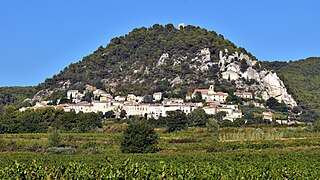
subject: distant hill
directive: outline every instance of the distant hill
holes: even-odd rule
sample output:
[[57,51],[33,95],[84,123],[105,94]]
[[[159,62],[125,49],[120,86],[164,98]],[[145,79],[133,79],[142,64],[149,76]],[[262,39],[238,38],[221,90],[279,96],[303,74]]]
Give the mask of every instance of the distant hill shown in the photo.
[[4,108],[4,106],[8,105],[12,105],[18,107],[23,106],[27,106],[27,104],[23,102],[24,100],[28,98],[32,98],[36,93],[37,91],[35,87],[0,87],[0,114],[1,114]]
[[299,105],[303,106],[306,108],[316,110],[320,112],[320,57],[311,57],[309,58],[295,61],[285,62],[281,62],[277,61],[273,62],[265,62],[261,63],[263,67],[265,67],[276,71],[279,76],[284,82],[286,86],[289,93],[293,95],[293,97],[297,100]]

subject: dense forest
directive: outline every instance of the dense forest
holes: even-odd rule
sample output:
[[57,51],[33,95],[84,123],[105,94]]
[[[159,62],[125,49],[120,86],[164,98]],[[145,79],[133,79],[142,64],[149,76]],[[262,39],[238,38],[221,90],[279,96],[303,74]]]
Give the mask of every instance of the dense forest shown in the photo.
[[28,98],[32,98],[36,93],[36,88],[34,87],[0,87],[0,115],[1,115],[6,105],[12,105],[18,108],[21,107],[25,107],[29,106],[29,102],[24,102],[24,100]]
[[274,70],[284,82],[287,89],[290,94],[292,94],[295,99],[299,105],[306,109],[316,110],[320,114],[320,103],[319,105],[320,99],[320,58],[315,57],[311,57],[306,59],[296,61],[282,62],[277,61],[273,62],[263,62],[262,65],[267,68]]

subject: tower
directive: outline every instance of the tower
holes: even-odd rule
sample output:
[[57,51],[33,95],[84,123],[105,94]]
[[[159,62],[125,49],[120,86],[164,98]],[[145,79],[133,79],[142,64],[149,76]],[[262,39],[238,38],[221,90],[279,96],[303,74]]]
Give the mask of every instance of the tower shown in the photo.
[[209,90],[210,91],[214,92],[214,85],[210,85]]
[[181,30],[184,29],[184,25],[185,27],[184,23],[180,23],[179,26],[180,31]]

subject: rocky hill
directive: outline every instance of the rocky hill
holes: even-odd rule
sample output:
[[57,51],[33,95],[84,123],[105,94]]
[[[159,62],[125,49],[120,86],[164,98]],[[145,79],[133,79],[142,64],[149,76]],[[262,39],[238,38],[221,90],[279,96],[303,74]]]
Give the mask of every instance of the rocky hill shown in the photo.
[[128,34],[113,39],[105,48],[101,46],[92,54],[84,57],[82,61],[70,65],[58,74],[51,78],[47,79],[44,83],[40,84],[39,89],[51,89],[62,88],[65,86],[71,86],[77,83],[89,84],[98,87],[104,87],[119,92],[133,92],[137,91],[145,93],[145,92],[156,89],[158,84],[168,83],[170,87],[175,84],[185,84],[189,86],[197,86],[205,84],[214,79],[218,78],[217,74],[219,70],[217,63],[219,60],[219,54],[220,50],[228,49],[231,53],[237,51],[241,53],[245,53],[254,58],[245,49],[236,47],[231,41],[224,39],[223,35],[218,35],[216,32],[193,26],[187,26],[180,30],[176,28],[171,24],[164,26],[157,24],[149,28],[142,27],[134,30]]
[[[246,91],[254,91],[257,96],[259,96],[265,100],[269,99],[271,97],[275,97],[279,102],[283,102],[289,105],[293,106],[297,106],[296,102],[288,92],[282,80],[278,77],[276,72],[262,68],[258,61],[250,59],[250,57],[245,54],[235,52],[231,54],[225,49],[225,53],[220,50],[220,58],[219,65],[222,78],[231,81],[235,81],[236,87],[238,89],[242,89]],[[250,83],[246,83],[249,81]]]
[[156,24],[148,29],[144,27],[135,29],[130,33],[123,36],[112,39],[110,43],[105,47],[100,47],[92,54],[84,57],[82,61],[72,64],[59,73],[38,86],[38,90],[43,90],[37,95],[40,97],[49,95],[54,91],[70,89],[88,84],[100,88],[105,89],[114,94],[121,94],[134,93],[138,95],[145,95],[157,91],[165,91],[182,95],[195,88],[206,87],[214,83],[217,90],[224,91],[229,93],[237,89],[255,92],[256,96],[265,99],[272,97],[284,102],[289,105],[293,106],[297,105],[294,99],[288,94],[283,82],[276,73],[270,70],[263,69],[257,59],[243,48],[239,48],[219,34],[202,28],[189,25],[185,27],[176,28],[171,24],[163,26]]
[[0,87],[0,116],[5,106],[10,105],[17,107],[29,106],[28,105],[29,102],[25,101],[24,100],[28,98],[32,98],[36,93],[37,92],[35,87]]
[[304,108],[304,109],[308,109],[315,110],[319,112],[320,106],[319,102],[320,102],[320,57],[312,57],[310,58],[295,61],[283,62],[276,61],[274,62],[263,62],[261,63],[264,68],[271,69],[275,71],[283,81],[285,86],[287,87],[289,93],[293,95],[293,97],[297,100],[298,104]]

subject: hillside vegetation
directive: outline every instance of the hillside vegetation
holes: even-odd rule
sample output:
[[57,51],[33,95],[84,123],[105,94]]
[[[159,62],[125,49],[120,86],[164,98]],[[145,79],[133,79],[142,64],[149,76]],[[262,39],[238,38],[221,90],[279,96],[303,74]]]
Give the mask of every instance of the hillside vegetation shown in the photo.
[[[105,48],[101,46],[94,53],[87,56],[81,61],[70,65],[58,74],[48,79],[37,88],[42,89],[53,89],[61,86],[65,82],[69,80],[72,85],[79,82],[92,85],[98,88],[105,88],[115,92],[143,94],[149,93],[157,89],[166,90],[175,84],[179,87],[197,87],[206,84],[208,80],[216,80],[219,70],[217,65],[211,67],[206,71],[201,71],[197,68],[194,68],[199,66],[199,62],[193,60],[195,59],[203,48],[209,48],[210,52],[210,61],[213,63],[219,61],[219,51],[227,49],[231,52],[237,51],[242,52],[254,57],[243,48],[239,48],[219,34],[199,27],[189,25],[181,29],[175,28],[171,23],[164,26],[156,24],[149,28],[142,27],[135,29],[127,35],[114,38],[111,41]],[[161,56],[167,53],[169,58],[165,58],[164,63],[160,64],[158,63]],[[194,67],[189,66],[194,64]],[[172,82],[176,79],[175,83]]]
[[0,116],[4,109],[4,106],[8,105],[12,105],[18,107],[20,107],[25,106],[25,107],[29,106],[28,102],[24,102],[25,99],[28,98],[32,98],[36,93],[36,88],[34,87],[0,87]]
[[[219,57],[219,51],[226,49],[231,53],[236,51],[248,54],[252,59],[256,58],[243,48],[239,48],[230,41],[224,38],[221,34],[198,27],[189,25],[181,29],[175,28],[172,24],[162,25],[156,24],[149,28],[143,27],[134,29],[129,33],[123,36],[113,38],[106,47],[101,46],[95,51],[78,62],[71,64],[59,73],[48,79],[36,87],[6,87],[0,88],[0,115],[5,105],[13,105],[17,107],[21,107],[24,99],[33,97],[38,90],[60,90],[51,96],[62,94],[64,96],[65,89],[75,89],[82,88],[87,84],[104,89],[114,95],[132,93],[139,95],[143,95],[150,94],[156,91],[169,92],[171,97],[184,97],[187,92],[195,88],[206,88],[215,80],[215,87],[217,91],[221,91],[228,92],[234,85],[230,82],[219,81],[219,68],[217,64]],[[271,69],[275,71],[283,81],[288,90],[302,107],[306,109],[319,110],[320,90],[320,58],[306,58],[308,59],[286,62],[261,62],[263,68]],[[194,61],[195,58],[202,58],[198,55],[204,48],[208,48],[210,52],[210,61],[214,64],[207,70],[203,71],[197,67],[201,66],[198,61]],[[159,64],[159,61],[164,54],[168,54],[168,57],[163,59],[165,63]],[[24,106],[28,102],[24,102]]]
[[320,58],[316,57],[313,57],[305,59],[296,61],[284,62],[274,61],[276,62],[263,62],[262,65],[277,72],[277,73],[284,82],[287,89],[289,93],[293,95],[293,96],[300,106],[302,106],[307,109],[317,110],[319,113],[320,101]]

